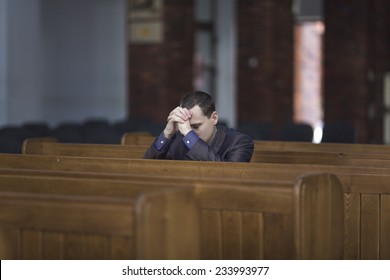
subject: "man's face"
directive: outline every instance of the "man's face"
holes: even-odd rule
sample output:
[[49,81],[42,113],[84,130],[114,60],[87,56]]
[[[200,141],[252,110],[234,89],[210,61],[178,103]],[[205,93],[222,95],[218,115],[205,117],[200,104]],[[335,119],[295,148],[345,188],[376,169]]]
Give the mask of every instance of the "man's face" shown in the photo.
[[218,121],[218,116],[217,112],[213,112],[213,113],[210,118],[204,115],[201,109],[198,105],[196,105],[188,111],[192,112],[191,113],[190,124],[192,129],[201,139],[207,143],[209,143],[213,137],[216,129],[216,125]]

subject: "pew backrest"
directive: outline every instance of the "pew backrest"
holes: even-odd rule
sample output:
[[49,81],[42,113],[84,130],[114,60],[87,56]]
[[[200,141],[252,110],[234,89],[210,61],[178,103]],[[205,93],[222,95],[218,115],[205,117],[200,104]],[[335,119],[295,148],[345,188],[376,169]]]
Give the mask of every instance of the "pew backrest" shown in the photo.
[[390,145],[371,144],[345,143],[323,143],[317,144],[304,142],[282,141],[268,141],[254,140],[254,151],[301,151],[332,152],[340,153],[377,154],[390,154]]
[[127,132],[122,135],[121,140],[121,144],[124,145],[132,145],[149,146],[152,144],[156,137],[154,137],[151,133],[147,132]]
[[295,152],[285,151],[254,151],[251,159],[251,163],[272,163],[295,164],[310,164],[329,165],[365,167],[370,168],[368,167],[389,168],[390,166],[390,156],[386,155],[368,154],[354,154],[346,153],[324,152],[308,152],[304,151],[300,152],[296,151]]
[[146,151],[147,147],[136,145],[101,144],[71,143],[59,143],[52,139],[36,138],[28,138],[23,143],[22,154],[26,154],[70,156],[95,157],[122,158],[130,158],[141,159]]
[[156,184],[91,178],[57,177],[48,174],[28,175],[21,170],[12,172],[2,171],[0,175],[0,259],[196,259],[200,258],[199,241],[199,206],[194,195],[193,188],[183,188],[162,183]]

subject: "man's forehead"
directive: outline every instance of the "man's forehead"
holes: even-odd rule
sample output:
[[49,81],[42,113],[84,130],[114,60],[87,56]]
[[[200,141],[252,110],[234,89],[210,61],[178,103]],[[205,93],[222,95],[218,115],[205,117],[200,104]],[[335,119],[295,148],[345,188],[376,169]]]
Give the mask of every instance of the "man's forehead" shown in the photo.
[[202,111],[200,107],[197,105],[194,106],[194,107],[189,110],[192,114],[192,118],[197,117],[201,118],[205,117],[205,116]]
[[190,123],[191,125],[202,124],[204,121],[206,117],[203,113],[199,106],[197,105],[194,106],[194,107],[190,109],[192,115],[190,119]]

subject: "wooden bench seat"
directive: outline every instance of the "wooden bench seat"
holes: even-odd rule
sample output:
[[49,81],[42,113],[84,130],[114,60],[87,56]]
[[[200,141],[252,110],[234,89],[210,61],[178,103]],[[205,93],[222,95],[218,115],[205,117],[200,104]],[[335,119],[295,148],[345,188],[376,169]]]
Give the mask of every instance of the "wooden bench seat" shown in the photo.
[[[345,236],[344,249],[344,259],[390,259],[390,232],[390,228],[386,225],[390,224],[390,211],[386,206],[389,199],[389,170],[385,168],[352,167],[352,166],[287,164],[237,163],[196,162],[186,161],[134,160],[101,158],[97,161],[93,158],[61,157],[51,156],[44,157],[33,155],[3,155],[0,159],[0,166],[32,168],[50,168],[54,170],[63,170],[83,172],[116,173],[127,177],[131,173],[143,176],[162,174],[169,177],[205,178],[219,176],[225,178],[233,178],[241,180],[256,179],[274,180],[279,178],[291,180],[302,174],[325,173],[336,174],[342,183],[344,195]],[[18,159],[25,156],[25,160]]]
[[21,170],[13,170],[13,172],[0,171],[0,259],[196,259],[200,257],[199,242],[199,208],[192,188],[175,187],[171,185],[158,184],[108,180],[92,178],[79,178],[51,176],[51,174],[29,175]]
[[[333,259],[342,257],[343,247],[343,205],[341,187],[337,178],[332,175],[314,175],[302,178],[286,180],[244,180],[198,177],[199,176],[178,177],[156,176],[156,174],[129,173],[115,174],[96,171],[86,172],[74,171],[58,172],[43,170],[39,170],[37,162],[27,169],[27,160],[19,170],[15,165],[18,161],[13,159],[13,170],[3,168],[1,172],[23,172],[31,176],[68,176],[74,178],[95,178],[113,181],[120,180],[149,183],[175,182],[182,183],[186,182],[194,185],[201,209],[201,227],[202,259],[292,259],[296,258],[311,259]],[[29,163],[34,156],[18,155],[22,158],[30,158]],[[54,163],[59,161],[54,158]],[[59,165],[53,164],[53,168]]]

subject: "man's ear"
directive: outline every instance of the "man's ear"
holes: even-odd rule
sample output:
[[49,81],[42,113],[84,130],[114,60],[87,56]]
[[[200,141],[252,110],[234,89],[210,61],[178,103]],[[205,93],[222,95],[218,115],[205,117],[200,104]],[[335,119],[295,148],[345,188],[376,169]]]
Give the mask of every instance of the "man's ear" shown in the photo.
[[213,122],[213,123],[215,126],[218,122],[218,113],[215,111],[214,111],[211,116],[211,118]]

